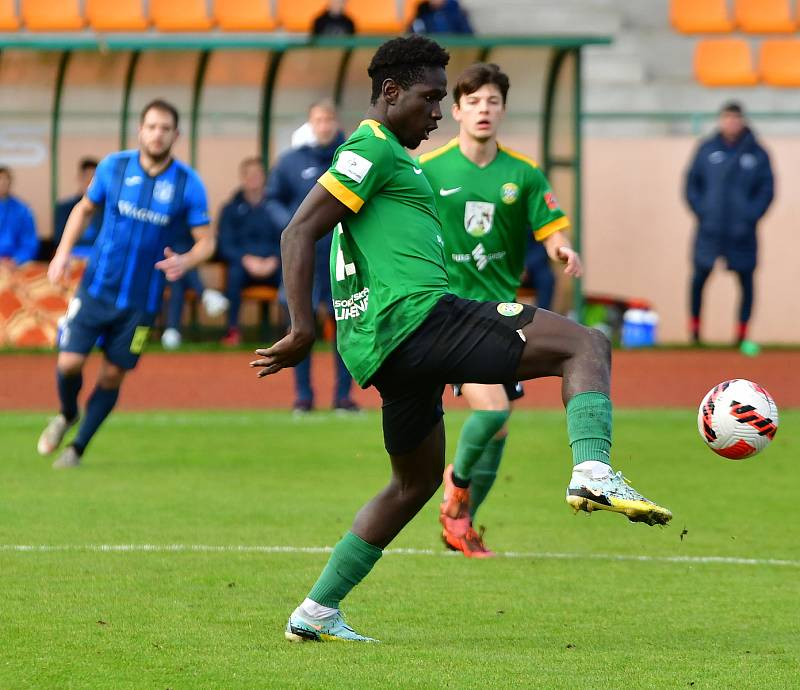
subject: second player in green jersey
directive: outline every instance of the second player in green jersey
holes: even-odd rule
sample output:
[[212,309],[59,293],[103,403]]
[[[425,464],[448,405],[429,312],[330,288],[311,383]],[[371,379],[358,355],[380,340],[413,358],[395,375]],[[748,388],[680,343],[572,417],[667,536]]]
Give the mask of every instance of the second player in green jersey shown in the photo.
[[[505,111],[509,80],[497,65],[478,63],[466,68],[456,80],[452,113],[459,126],[459,135],[446,145],[419,157],[420,164],[433,189],[443,228],[450,289],[461,298],[506,301],[508,310],[523,309],[514,303],[523,270],[528,233],[532,231],[535,239],[543,244],[552,260],[564,262],[567,275],[578,276],[582,265],[564,233],[570,223],[557,202],[547,178],[533,160],[499,144],[495,138]],[[440,510],[443,540],[449,548],[462,551],[468,557],[485,558],[493,555],[471,524],[496,479],[505,444],[512,402],[523,395],[521,384],[509,380],[505,385],[455,382],[456,395],[463,395],[473,410],[462,429],[453,464],[447,467],[444,474],[445,498]]]

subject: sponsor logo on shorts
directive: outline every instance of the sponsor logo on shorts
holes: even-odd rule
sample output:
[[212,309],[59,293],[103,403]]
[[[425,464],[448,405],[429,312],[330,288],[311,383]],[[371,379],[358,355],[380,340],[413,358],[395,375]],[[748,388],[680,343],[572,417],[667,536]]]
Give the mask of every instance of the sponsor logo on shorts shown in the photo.
[[523,305],[518,303],[501,303],[497,305],[497,310],[500,315],[508,317],[512,317],[520,314],[523,310]]
[[519,197],[519,186],[514,183],[509,182],[504,184],[501,189],[501,198],[503,202],[508,205],[515,203]]

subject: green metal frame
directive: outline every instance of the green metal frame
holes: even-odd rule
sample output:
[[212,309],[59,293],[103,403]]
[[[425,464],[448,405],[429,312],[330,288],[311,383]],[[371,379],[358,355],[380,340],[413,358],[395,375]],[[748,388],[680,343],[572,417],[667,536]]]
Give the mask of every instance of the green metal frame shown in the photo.
[[[259,149],[264,160],[269,161],[272,112],[275,89],[283,57],[288,51],[321,48],[340,48],[342,53],[331,95],[337,104],[341,102],[353,50],[361,48],[377,47],[391,36],[360,36],[311,39],[304,35],[270,35],[192,34],[173,36],[146,34],[114,34],[104,35],[30,34],[22,33],[0,34],[0,53],[9,48],[61,52],[55,84],[51,122],[51,197],[54,203],[57,195],[58,164],[61,106],[66,71],[73,51],[130,51],[130,56],[124,79],[120,120],[120,148],[127,147],[130,101],[140,57],[145,50],[174,51],[200,51],[193,82],[190,128],[190,164],[196,167],[202,98],[208,65],[212,52],[218,50],[262,50],[268,53],[268,61],[263,80],[259,117]],[[574,243],[579,250],[582,242],[581,175],[582,147],[581,50],[585,45],[608,45],[611,39],[601,36],[444,36],[436,37],[447,49],[476,48],[478,60],[487,60],[492,50],[503,48],[549,48],[553,51],[547,73],[543,107],[542,156],[545,171],[561,166],[573,169],[574,205],[572,216]],[[562,86],[565,65],[574,65],[572,122],[574,141],[574,155],[558,158],[552,153],[552,136],[557,97]],[[575,291],[576,314],[582,315],[582,290],[579,282]]]

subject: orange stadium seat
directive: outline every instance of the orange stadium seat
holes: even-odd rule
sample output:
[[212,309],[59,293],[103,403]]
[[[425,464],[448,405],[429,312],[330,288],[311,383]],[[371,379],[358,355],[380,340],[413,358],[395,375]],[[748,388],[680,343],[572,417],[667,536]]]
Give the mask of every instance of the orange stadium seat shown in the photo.
[[83,28],[85,23],[81,13],[80,0],[21,0],[21,14],[24,25],[31,31],[60,31],[79,30]]
[[694,56],[694,68],[696,79],[705,86],[748,86],[756,84],[758,79],[754,67],[749,43],[742,39],[712,39],[702,40],[697,43]]
[[16,14],[15,0],[0,0],[0,31],[12,31],[19,28],[19,20]]
[[[314,19],[326,9],[328,0],[277,0],[277,16],[279,24],[287,31],[300,32],[310,32]],[[347,14],[352,17],[348,2]]]
[[682,33],[725,33],[733,30],[734,25],[729,15],[726,0],[670,0],[670,21],[674,29]]
[[231,31],[270,31],[276,28],[276,22],[272,12],[270,0],[214,0],[214,15],[218,25],[221,29]]
[[182,31],[205,31],[211,28],[212,22],[208,16],[205,0],[150,0],[150,13],[153,23],[157,29],[167,32]]
[[751,33],[790,33],[796,31],[797,25],[792,15],[792,11],[789,0],[736,0],[735,4],[734,15],[737,24],[743,31]]
[[760,51],[759,70],[762,82],[771,86],[786,87],[800,87],[800,40],[792,39],[765,40],[761,45]]
[[403,24],[398,16],[396,0],[348,0],[346,7],[346,14],[353,19],[357,33],[372,33],[385,34],[398,33],[403,30]]
[[146,29],[149,23],[144,14],[142,0],[86,0],[85,9],[86,17],[91,27],[97,31],[138,31]]

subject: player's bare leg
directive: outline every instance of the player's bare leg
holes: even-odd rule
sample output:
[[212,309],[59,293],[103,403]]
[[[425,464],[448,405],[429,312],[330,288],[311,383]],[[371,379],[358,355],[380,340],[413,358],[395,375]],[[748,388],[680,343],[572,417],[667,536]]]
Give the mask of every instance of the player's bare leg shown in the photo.
[[37,451],[42,455],[48,455],[52,453],[60,446],[67,431],[77,423],[79,419],[77,400],[79,392],[82,386],[82,370],[86,360],[86,355],[69,352],[60,352],[57,359],[56,371],[57,385],[60,403],[60,412],[50,420],[40,436],[37,445]]
[[611,430],[610,374],[611,366],[611,346],[606,336],[594,329],[588,329],[565,318],[544,310],[537,310],[533,321],[520,331],[526,342],[518,369],[519,379],[555,376],[562,377],[562,399],[566,408],[569,439],[573,454],[573,476],[567,491],[567,502],[577,511],[605,510],[625,514],[631,521],[649,524],[666,524],[673,517],[670,511],[643,497],[627,483],[620,472],[613,473],[610,464]]
[[460,551],[468,557],[485,558],[495,555],[484,545],[482,535],[473,529],[474,515],[494,483],[507,433],[506,424],[510,411],[510,403],[504,385],[464,383],[460,388],[460,393],[467,401],[473,412],[463,426],[456,451],[454,463],[444,470],[444,499],[440,506],[440,521],[442,528],[442,539],[448,548]]

